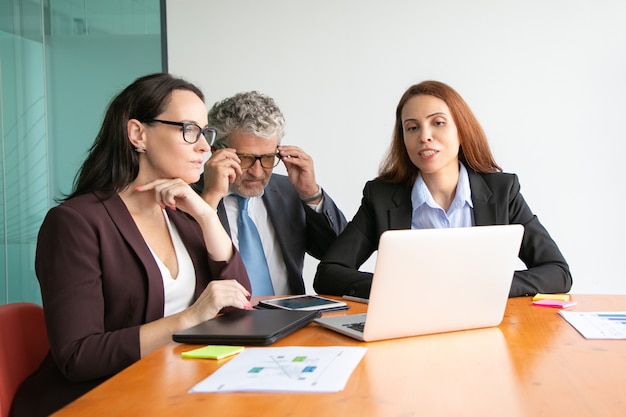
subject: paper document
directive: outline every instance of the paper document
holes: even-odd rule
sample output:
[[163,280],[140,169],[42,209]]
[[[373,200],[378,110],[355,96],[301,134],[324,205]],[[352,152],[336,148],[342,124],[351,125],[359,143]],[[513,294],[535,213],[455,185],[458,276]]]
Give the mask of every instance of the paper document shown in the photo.
[[626,311],[614,312],[573,312],[560,310],[559,314],[575,328],[583,336],[588,339],[626,339]]
[[221,367],[213,374],[193,387],[190,392],[194,393],[203,392],[232,392],[237,391],[244,392],[335,392],[343,390],[351,374],[364,355],[367,349],[363,347],[303,347],[293,346],[291,347],[279,347],[247,348]]

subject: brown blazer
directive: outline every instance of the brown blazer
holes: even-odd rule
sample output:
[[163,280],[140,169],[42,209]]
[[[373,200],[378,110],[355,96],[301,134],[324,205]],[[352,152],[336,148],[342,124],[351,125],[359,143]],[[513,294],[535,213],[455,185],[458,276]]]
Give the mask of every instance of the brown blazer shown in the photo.
[[[22,384],[13,403],[12,415],[48,415],[140,359],[139,329],[141,325],[164,317],[164,293],[161,273],[150,251],[122,200],[116,195],[108,199],[97,193],[89,193],[67,201],[49,211],[39,231],[35,264],[37,277],[40,285],[51,350],[39,369]],[[167,214],[177,229],[189,253],[196,271],[196,299],[212,279],[236,278],[250,291],[249,280],[238,251],[229,263],[209,260],[200,227],[189,215],[167,208]]]

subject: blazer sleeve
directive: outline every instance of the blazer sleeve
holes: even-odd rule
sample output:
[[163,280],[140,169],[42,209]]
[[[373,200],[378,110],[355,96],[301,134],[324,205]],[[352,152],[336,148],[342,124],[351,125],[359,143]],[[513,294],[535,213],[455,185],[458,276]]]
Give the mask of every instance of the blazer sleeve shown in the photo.
[[516,175],[511,175],[513,180],[507,194],[509,198],[509,224],[522,224],[525,228],[519,256],[528,269],[515,271],[510,293],[510,297],[533,295],[537,293],[559,293],[571,291],[572,279],[568,264],[555,242],[545,228],[540,222],[537,216],[533,214],[520,192],[520,184]]
[[352,295],[369,299],[369,295],[373,273],[360,271],[357,269],[377,250],[380,234],[389,227],[387,219],[390,211],[394,209],[393,200],[383,187],[376,188],[377,181],[370,181],[364,187],[361,205],[351,222],[349,222],[345,229],[333,242],[318,265],[313,284],[315,291],[320,294],[337,295]]
[[319,213],[303,202],[306,219],[306,228],[307,240],[306,244],[307,252],[316,259],[321,259],[328,248],[340,233],[345,229],[347,222],[344,215],[329,195],[323,190],[323,200],[321,210]]
[[[139,337],[139,320],[129,315],[124,320],[128,323],[120,323],[110,315],[106,324],[106,309],[119,309],[113,294],[104,294],[101,240],[97,227],[91,224],[77,211],[70,207],[62,205],[50,210],[41,226],[38,238],[35,265],[37,277],[40,283],[51,353],[60,372],[70,381],[81,381],[108,376],[117,373],[140,358]],[[138,262],[129,257],[117,259],[121,266],[129,261],[126,272],[115,278],[120,280],[120,290],[133,291],[134,266]],[[121,305],[126,295],[119,295]],[[122,280],[129,280],[126,285]]]

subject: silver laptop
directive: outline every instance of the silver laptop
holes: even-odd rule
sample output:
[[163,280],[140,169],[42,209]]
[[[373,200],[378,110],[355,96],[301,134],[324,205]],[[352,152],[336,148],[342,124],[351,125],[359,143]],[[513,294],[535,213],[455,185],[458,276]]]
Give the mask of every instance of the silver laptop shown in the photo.
[[442,229],[400,230],[385,231],[381,236],[375,266],[367,313],[324,317],[313,320],[320,325],[362,341],[371,341],[478,328],[497,326],[502,320],[510,289],[524,230],[522,225],[496,225]]

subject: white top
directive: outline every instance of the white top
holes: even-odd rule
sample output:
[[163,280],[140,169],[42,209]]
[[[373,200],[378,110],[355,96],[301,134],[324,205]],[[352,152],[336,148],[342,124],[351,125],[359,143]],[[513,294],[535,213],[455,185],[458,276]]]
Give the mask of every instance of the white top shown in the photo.
[[195,290],[196,276],[194,266],[187,250],[182,241],[176,228],[170,221],[165,210],[163,210],[164,216],[174,247],[178,264],[178,276],[174,278],[169,270],[148,245],[153,256],[160,270],[163,279],[164,293],[164,317],[181,311],[188,307],[192,302]]

